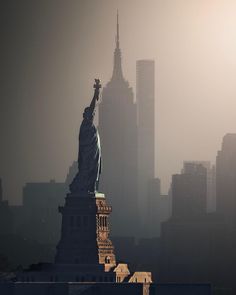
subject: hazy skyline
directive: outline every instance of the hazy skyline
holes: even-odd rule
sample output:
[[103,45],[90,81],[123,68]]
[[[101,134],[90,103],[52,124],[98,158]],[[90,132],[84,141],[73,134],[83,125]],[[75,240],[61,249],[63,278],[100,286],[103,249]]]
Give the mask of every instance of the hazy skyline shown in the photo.
[[1,10],[2,25],[1,30],[3,49],[1,56],[3,64],[0,109],[0,126],[1,134],[0,157],[0,176],[3,181],[4,198],[9,199],[11,203],[21,201],[21,189],[25,182],[34,181],[47,181],[54,178],[58,181],[64,181],[70,165],[77,157],[79,127],[82,117],[83,109],[91,99],[93,78],[100,77],[104,87],[112,75],[113,55],[115,43],[116,9],[119,8],[120,22],[120,40],[124,75],[135,92],[136,59],[154,59],[156,67],[156,175],[162,179],[162,192],[167,192],[171,175],[180,171],[184,160],[208,160],[215,162],[216,152],[220,149],[223,136],[227,133],[236,133],[236,86],[235,82],[236,70],[236,1],[224,0],[194,0],[104,1],[78,1],[74,0],[66,1],[41,1],[5,1]]

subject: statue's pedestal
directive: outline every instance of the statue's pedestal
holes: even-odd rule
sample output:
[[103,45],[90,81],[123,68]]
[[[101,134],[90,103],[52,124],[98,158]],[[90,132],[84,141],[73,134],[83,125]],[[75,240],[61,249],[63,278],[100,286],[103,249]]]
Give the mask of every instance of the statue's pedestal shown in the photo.
[[99,193],[79,195],[69,193],[66,198],[64,207],[59,207],[59,211],[62,215],[61,238],[57,247],[57,252],[54,264],[42,264],[34,265],[29,269],[24,271],[20,271],[16,274],[17,281],[30,282],[99,282],[135,282],[140,281],[140,275],[143,282],[151,282],[151,277],[149,273],[135,273],[131,275],[127,264],[122,263],[116,264],[116,260],[112,243],[109,237],[109,226],[108,217],[112,210],[111,206],[107,205],[104,194]]
[[100,193],[94,193],[92,194],[67,194],[66,201],[64,207],[59,207],[59,211],[62,215],[62,223],[61,238],[57,247],[57,252],[55,260],[55,264],[77,264],[82,265],[86,264],[97,265],[104,265],[105,269],[108,271],[111,267],[116,265],[116,261],[114,253],[114,248],[110,239],[109,238],[109,226],[108,217],[112,210],[111,206],[108,206],[106,202],[105,195]]

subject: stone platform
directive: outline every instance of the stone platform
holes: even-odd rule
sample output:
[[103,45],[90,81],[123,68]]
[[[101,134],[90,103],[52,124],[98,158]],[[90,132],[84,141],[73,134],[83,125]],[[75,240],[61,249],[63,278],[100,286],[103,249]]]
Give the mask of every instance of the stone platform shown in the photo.
[[109,215],[112,211],[111,206],[108,206],[106,202],[105,195],[100,193],[94,193],[81,195],[69,193],[66,198],[64,207],[59,207],[59,211],[62,215],[62,221],[61,238],[57,247],[57,253],[55,259],[55,264],[77,264],[84,265],[82,264],[103,265],[106,271],[116,265],[116,260],[114,252],[114,248],[110,239],[109,238]]

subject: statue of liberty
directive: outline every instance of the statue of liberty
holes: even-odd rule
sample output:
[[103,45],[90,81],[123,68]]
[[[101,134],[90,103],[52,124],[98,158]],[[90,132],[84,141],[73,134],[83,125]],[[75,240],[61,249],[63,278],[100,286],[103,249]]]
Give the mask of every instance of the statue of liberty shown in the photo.
[[89,107],[85,107],[83,115],[83,120],[80,127],[79,140],[78,168],[78,172],[70,185],[70,189],[71,193],[93,193],[98,191],[99,179],[101,172],[101,150],[99,134],[97,129],[93,123],[95,112],[96,102],[99,98],[99,90],[101,87],[100,80],[95,78],[94,91],[94,95]]

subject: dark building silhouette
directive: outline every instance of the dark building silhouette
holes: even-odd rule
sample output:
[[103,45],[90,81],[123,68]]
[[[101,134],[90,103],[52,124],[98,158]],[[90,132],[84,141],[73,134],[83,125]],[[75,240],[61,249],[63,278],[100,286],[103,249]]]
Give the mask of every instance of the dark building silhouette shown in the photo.
[[[9,205],[7,200],[3,200],[2,188],[0,184],[0,190],[2,198],[2,202],[0,202],[0,270],[1,268],[2,258],[4,263],[2,267],[8,270],[15,269],[20,265],[27,266],[32,263],[35,263],[42,259],[50,260],[53,256],[54,250],[47,244],[51,241],[54,231],[50,226],[51,224],[44,223],[40,228],[37,227],[31,214],[22,206],[15,206]],[[47,240],[36,241],[36,237],[39,240],[42,232],[48,233],[48,237]],[[34,211],[34,212],[39,218],[40,212]],[[41,244],[45,242],[45,245]]]
[[[58,206],[63,204],[65,194],[67,189],[65,183],[59,183],[53,180],[49,182],[41,183],[28,183],[24,186],[23,191],[23,204],[22,211],[18,210],[18,217],[21,217],[22,219],[18,221],[18,228],[15,230],[22,234],[25,237],[34,239],[43,244],[50,244],[54,245],[58,242],[59,238],[60,230],[60,221],[61,219],[58,213]],[[17,215],[17,210],[15,210],[15,211]]]
[[145,187],[147,191],[147,197],[146,195],[147,201],[147,212],[145,220],[146,220],[146,224],[144,224],[144,228],[143,232],[147,233],[145,234],[147,235],[143,235],[143,237],[154,237],[158,236],[158,228],[160,224],[159,220],[160,216],[158,211],[160,206],[159,202],[161,193],[160,188],[161,190],[160,183],[160,179],[156,178],[157,179],[150,179]]
[[155,64],[154,60],[138,60],[136,63],[136,99],[137,103],[138,123],[138,190],[140,209],[140,215],[144,222],[144,227],[149,225],[144,221],[147,220],[148,206],[148,185],[151,180],[155,178]]
[[207,212],[215,212],[216,210],[216,180],[215,169],[215,165],[211,165],[211,162],[209,161],[184,161],[184,166],[188,165],[188,163],[191,167],[191,164],[195,165],[200,164],[204,167],[206,168],[207,174]]
[[[205,163],[193,162],[185,162],[181,174],[173,176],[172,185],[173,209],[171,218],[167,221],[162,223],[161,227],[160,248],[160,270],[159,270],[161,282],[195,283],[202,282],[210,282],[214,285],[214,289],[225,294],[234,294],[235,285],[234,281],[235,273],[234,265],[236,260],[235,241],[235,231],[231,231],[226,225],[221,215],[217,213],[207,213],[206,205],[207,187],[207,169],[202,165]],[[218,294],[217,292],[212,294]]]
[[161,227],[160,246],[160,277],[161,281],[169,281],[182,283],[183,282],[211,282],[218,287],[225,286],[230,283],[226,274],[234,260],[235,255],[229,242],[231,233],[228,231],[224,222],[220,215],[215,213],[207,213],[206,203],[207,205],[207,170],[202,164],[191,162],[185,162],[181,174],[173,175],[172,182],[172,217],[167,221],[162,223]]
[[149,238],[158,237],[160,236],[160,233],[161,223],[168,220],[170,218],[171,214],[171,197],[168,195],[161,195],[161,192],[160,179],[156,178],[154,179],[149,181],[148,186],[148,190],[147,211],[147,227],[145,228],[146,232],[146,234]]
[[147,207],[147,212],[146,225],[147,225],[144,229],[146,233],[146,236],[150,238],[159,237],[160,235],[160,227],[162,222],[166,221],[170,218],[171,214],[171,200],[170,196],[166,195],[161,195],[161,192],[160,179],[156,178],[151,180],[150,180],[148,184]]
[[202,165],[189,162],[186,162],[183,169],[181,174],[177,174],[172,176],[172,215],[178,217],[206,214],[207,194],[207,172],[206,168]]
[[[182,218],[173,216],[166,222],[162,223],[161,230],[161,253],[159,263],[160,263],[161,275],[160,280],[164,281],[196,283],[201,282],[212,282],[216,286],[222,286],[227,279],[227,274],[231,263],[235,261],[232,255],[233,254],[229,243],[230,239],[225,226],[220,217],[214,213],[207,213],[209,214],[193,215],[186,215]],[[231,252],[231,260],[227,254]]]
[[0,235],[8,234],[12,233],[13,227],[13,219],[11,210],[7,200],[3,200],[3,194],[2,181],[0,178]]
[[218,151],[216,162],[216,208],[218,213],[222,214],[229,226],[234,226],[235,228],[236,222],[236,134],[226,134],[223,138],[222,147],[220,151]]
[[99,131],[101,138],[102,153],[103,157],[102,162],[102,172],[100,190],[105,192],[109,201],[114,208],[112,220],[112,224],[113,234],[118,235],[133,235],[138,229],[139,215],[138,217],[137,174],[137,111],[132,89],[129,84],[125,79],[122,72],[121,57],[121,53],[119,41],[119,25],[117,16],[117,25],[116,46],[114,54],[114,62],[112,78],[103,89],[102,97],[102,101],[99,106]]

